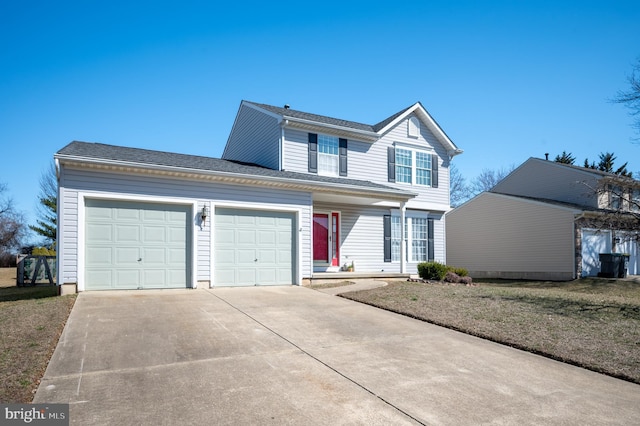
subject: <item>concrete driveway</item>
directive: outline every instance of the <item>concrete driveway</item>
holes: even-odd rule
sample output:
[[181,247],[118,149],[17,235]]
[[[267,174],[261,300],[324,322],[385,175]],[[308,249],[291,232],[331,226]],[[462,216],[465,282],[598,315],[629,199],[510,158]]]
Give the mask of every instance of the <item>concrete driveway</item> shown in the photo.
[[35,398],[36,403],[69,403],[71,424],[157,425],[262,424],[352,424],[381,425],[422,424],[437,425],[614,424],[627,425],[640,423],[640,386],[574,367],[303,287],[254,287],[202,290],[99,292],[80,294]]

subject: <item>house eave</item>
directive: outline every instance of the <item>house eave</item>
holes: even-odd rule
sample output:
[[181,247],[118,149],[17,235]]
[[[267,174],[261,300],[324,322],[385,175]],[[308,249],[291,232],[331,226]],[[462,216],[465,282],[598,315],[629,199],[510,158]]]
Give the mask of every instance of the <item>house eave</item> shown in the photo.
[[282,121],[283,126],[293,128],[316,131],[328,130],[333,134],[337,134],[341,136],[345,136],[350,138],[368,142],[375,142],[380,138],[380,134],[373,132],[324,123],[292,117],[285,116]]
[[387,189],[381,188],[367,188],[355,185],[331,182],[332,183],[310,181],[281,177],[258,175],[251,175],[220,171],[205,170],[171,166],[139,163],[117,160],[108,160],[82,157],[68,156],[57,154],[55,158],[60,164],[84,168],[125,173],[140,173],[188,179],[213,181],[234,184],[272,187],[318,193],[329,193],[363,197],[376,198],[383,200],[402,201],[407,201],[417,196],[416,194],[396,190],[392,188]]

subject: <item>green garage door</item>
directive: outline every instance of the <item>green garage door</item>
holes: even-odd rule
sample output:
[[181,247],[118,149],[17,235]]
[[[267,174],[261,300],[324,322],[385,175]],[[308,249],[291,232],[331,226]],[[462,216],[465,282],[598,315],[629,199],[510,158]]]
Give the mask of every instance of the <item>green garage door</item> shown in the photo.
[[86,231],[85,254],[85,290],[173,288],[186,288],[189,282],[190,236],[188,230],[191,206],[103,200],[87,200],[85,213]]
[[295,217],[294,213],[223,208],[217,208],[215,212],[214,247],[214,286],[290,285],[294,283],[295,265]]

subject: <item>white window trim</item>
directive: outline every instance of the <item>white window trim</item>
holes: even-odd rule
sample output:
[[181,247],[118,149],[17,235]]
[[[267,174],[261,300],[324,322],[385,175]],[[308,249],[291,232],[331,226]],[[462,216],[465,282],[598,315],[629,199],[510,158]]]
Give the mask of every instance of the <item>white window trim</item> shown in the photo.
[[[429,147],[417,146],[413,144],[409,144],[405,143],[395,142],[393,147],[397,150],[399,149],[409,151],[411,152],[411,183],[405,182],[401,182],[396,177],[396,183],[404,185],[424,187],[429,189],[433,185],[426,185],[417,183],[416,152],[421,152],[430,155],[434,154],[435,150]],[[433,182],[433,163],[430,170],[432,174],[431,178],[431,182]],[[396,167],[398,167],[397,162],[396,163]]]

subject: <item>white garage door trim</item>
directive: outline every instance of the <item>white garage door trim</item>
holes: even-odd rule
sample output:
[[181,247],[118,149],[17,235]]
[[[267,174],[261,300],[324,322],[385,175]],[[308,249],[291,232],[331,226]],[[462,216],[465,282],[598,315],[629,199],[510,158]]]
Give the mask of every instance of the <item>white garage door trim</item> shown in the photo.
[[227,286],[229,283],[224,283],[216,282],[217,271],[215,266],[217,261],[216,252],[216,244],[217,240],[216,231],[216,213],[219,209],[234,210],[240,210],[258,213],[262,212],[291,214],[293,218],[291,236],[293,240],[291,274],[292,280],[289,284],[299,285],[302,281],[302,275],[300,261],[301,255],[300,232],[299,228],[300,224],[301,210],[299,209],[283,208],[275,206],[256,205],[250,206],[246,204],[241,205],[229,203],[212,203],[211,210],[212,211],[211,228],[212,235],[211,242],[212,263],[211,274],[211,287],[218,286]]
[[78,192],[78,210],[77,242],[78,246],[77,261],[77,291],[85,291],[86,287],[85,272],[86,248],[85,244],[86,240],[86,234],[85,230],[86,222],[86,199],[107,200],[129,202],[143,202],[157,204],[162,204],[185,205],[190,207],[188,213],[192,220],[192,225],[188,227],[187,231],[190,242],[190,258],[188,262],[190,268],[189,281],[190,288],[197,288],[197,238],[195,230],[195,213],[197,210],[197,202],[191,199],[147,197],[141,196],[104,193],[92,193]]

